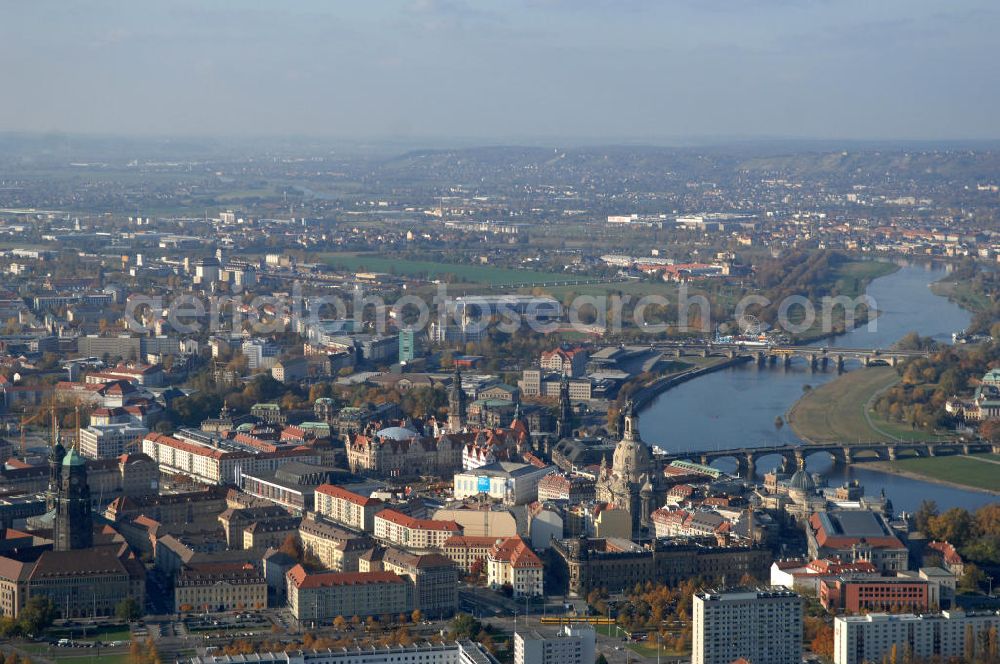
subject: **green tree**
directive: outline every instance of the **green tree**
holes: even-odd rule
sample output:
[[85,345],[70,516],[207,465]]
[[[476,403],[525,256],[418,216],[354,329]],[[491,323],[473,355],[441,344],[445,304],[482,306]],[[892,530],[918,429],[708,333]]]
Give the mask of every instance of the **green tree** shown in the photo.
[[958,547],[962,546],[970,537],[973,533],[973,523],[972,518],[968,511],[962,508],[952,508],[941,514],[930,519],[929,526],[931,536],[938,540],[947,541]]
[[124,621],[134,621],[141,617],[143,613],[139,603],[133,598],[129,597],[118,603],[115,608],[115,614],[118,619]]
[[52,624],[58,614],[54,603],[49,597],[41,595],[35,595],[28,600],[19,619],[24,633],[31,635],[38,635]]
[[923,500],[914,514],[914,523],[917,529],[923,533],[928,534],[930,522],[931,518],[938,516],[939,510],[934,500]]

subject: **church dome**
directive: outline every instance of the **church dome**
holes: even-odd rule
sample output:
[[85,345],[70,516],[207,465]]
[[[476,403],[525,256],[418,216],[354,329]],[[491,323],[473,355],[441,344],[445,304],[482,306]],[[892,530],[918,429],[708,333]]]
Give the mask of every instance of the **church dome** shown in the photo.
[[70,448],[63,459],[62,466],[81,466],[85,465],[85,459],[77,452],[75,448]]
[[650,471],[653,462],[649,447],[640,441],[623,440],[617,444],[613,454],[613,470],[617,473],[621,473],[627,470],[636,476]]
[[380,438],[387,438],[393,440],[400,441],[411,440],[419,437],[418,433],[410,429],[402,427],[396,426],[394,427],[388,427],[380,430],[375,434]]
[[793,490],[810,491],[815,489],[815,483],[811,475],[804,470],[800,468],[791,477],[788,483],[788,489]]

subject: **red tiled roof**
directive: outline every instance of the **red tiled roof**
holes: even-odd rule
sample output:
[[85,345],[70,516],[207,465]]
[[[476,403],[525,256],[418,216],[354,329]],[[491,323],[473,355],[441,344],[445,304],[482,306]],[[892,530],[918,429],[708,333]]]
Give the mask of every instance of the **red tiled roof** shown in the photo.
[[321,493],[332,497],[342,499],[363,507],[366,506],[382,504],[382,500],[375,498],[366,497],[335,485],[329,484],[321,484],[315,490],[316,493]]
[[489,555],[491,560],[509,562],[514,568],[542,568],[542,562],[522,538],[516,536],[497,541]]
[[405,583],[399,575],[388,572],[350,572],[346,573],[338,572],[330,572],[309,574],[301,565],[296,565],[286,574],[297,589],[311,589],[351,585],[361,585],[399,583]]
[[418,519],[394,510],[388,509],[380,512],[376,515],[376,519],[383,519],[407,528],[425,530],[445,530],[461,532],[462,528],[456,521],[440,520]]
[[191,453],[196,455],[209,457],[219,460],[226,458],[231,458],[247,456],[247,453],[235,452],[226,452],[208,447],[186,442],[163,434],[151,433],[145,436],[144,441],[151,441]]

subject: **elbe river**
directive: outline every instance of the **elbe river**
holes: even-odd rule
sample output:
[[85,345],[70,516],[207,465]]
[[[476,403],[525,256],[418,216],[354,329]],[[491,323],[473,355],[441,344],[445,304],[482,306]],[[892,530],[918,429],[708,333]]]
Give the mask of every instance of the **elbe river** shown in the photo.
[[[752,362],[694,379],[659,395],[640,414],[639,431],[646,442],[672,452],[733,449],[743,447],[802,443],[789,426],[775,427],[776,416],[784,418],[787,411],[803,394],[803,385],[818,386],[838,376],[833,362],[826,371],[812,371],[805,359],[796,359],[787,369],[780,363],[759,368]],[[867,292],[880,312],[873,331],[866,324],[848,333],[816,343],[831,348],[887,348],[912,330],[950,344],[952,333],[965,329],[971,314],[945,298],[934,295],[928,285],[946,275],[946,266],[926,263],[903,265],[898,271],[872,281]],[[852,478],[861,481],[869,495],[875,495],[883,488],[897,510],[914,511],[923,499],[935,500],[941,509],[959,506],[973,509],[996,500],[996,496],[892,475],[858,464],[844,468],[833,468],[828,456],[818,453],[807,460],[808,470],[824,474],[832,487]],[[757,473],[763,473],[781,462],[776,455],[757,462]],[[734,471],[734,465],[722,459],[716,465],[723,470]],[[847,371],[864,371],[858,363],[847,363]]]

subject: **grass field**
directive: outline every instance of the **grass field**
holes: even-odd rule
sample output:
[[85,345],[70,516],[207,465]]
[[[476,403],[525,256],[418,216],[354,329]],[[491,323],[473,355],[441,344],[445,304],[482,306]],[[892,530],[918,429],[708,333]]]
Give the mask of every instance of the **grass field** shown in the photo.
[[66,629],[52,629],[48,632],[54,639],[67,638],[74,640],[82,640],[93,641],[97,640],[105,642],[114,641],[123,641],[131,639],[131,632],[127,626],[119,626],[112,625],[108,626],[90,627],[85,630],[81,627]]
[[928,478],[1000,492],[1000,463],[997,459],[997,455],[973,455],[971,456],[952,456],[921,458],[911,458],[888,462],[887,466],[891,469],[920,475]]
[[372,254],[329,253],[321,255],[324,263],[336,268],[352,271],[370,271],[439,279],[452,275],[461,282],[483,284],[529,284],[546,281],[562,281],[579,277],[559,273],[494,267],[482,265],[448,264],[425,261],[406,260]]
[[[641,643],[629,642],[626,647],[641,656],[655,661],[657,657],[657,647]],[[691,652],[678,652],[664,648],[660,648],[659,653],[660,657],[664,659],[673,659],[690,657]]]
[[871,367],[852,371],[805,394],[789,411],[786,419],[797,435],[809,441],[818,443],[848,441],[887,441],[893,439],[878,428],[874,428],[865,414],[868,402],[878,392],[889,387],[900,379],[892,367]]
[[987,310],[992,306],[988,296],[984,293],[975,291],[968,283],[943,280],[932,284],[931,289],[935,294],[946,297],[968,310],[975,312]]
[[859,295],[864,292],[866,284],[875,279],[890,274],[898,269],[896,265],[891,263],[878,261],[850,261],[838,265],[834,272],[837,289],[840,293],[853,296]]

